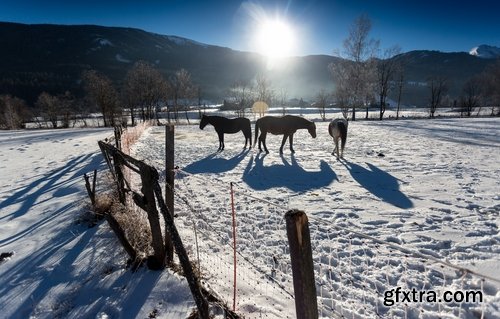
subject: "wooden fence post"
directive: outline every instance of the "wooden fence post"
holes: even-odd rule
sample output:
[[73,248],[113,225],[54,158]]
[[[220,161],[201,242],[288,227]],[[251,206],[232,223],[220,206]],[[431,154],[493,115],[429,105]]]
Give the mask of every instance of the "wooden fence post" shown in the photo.
[[296,319],[318,319],[318,311],[316,291],[314,275],[314,267],[312,257],[312,253],[309,229],[307,216],[303,211],[297,210],[290,210],[285,214],[287,234],[289,243],[291,259],[295,297],[296,315]]
[[93,186],[90,185],[89,178],[85,172],[84,177],[86,185],[86,189],[90,198],[93,207],[94,205],[95,207],[95,194],[96,178],[97,170],[94,170],[92,185]]
[[[174,165],[175,145],[174,142],[175,126],[168,123],[165,127],[166,136],[165,134],[166,147],[165,152],[166,156],[165,161],[166,176],[165,193],[165,200],[168,211],[172,217],[173,221],[174,213],[174,182],[175,178]],[[173,262],[173,244],[171,240],[170,236],[165,236],[165,243],[167,263]]]
[[155,263],[148,263],[148,267],[151,269],[163,269],[165,265],[165,250],[164,241],[162,235],[161,226],[159,218],[159,214],[156,206],[154,190],[154,186],[158,181],[158,173],[154,168],[142,163],[140,167],[140,173],[142,184],[142,192],[144,195],[145,204],[147,211],[148,219],[150,224],[152,237],[152,246],[154,251]]

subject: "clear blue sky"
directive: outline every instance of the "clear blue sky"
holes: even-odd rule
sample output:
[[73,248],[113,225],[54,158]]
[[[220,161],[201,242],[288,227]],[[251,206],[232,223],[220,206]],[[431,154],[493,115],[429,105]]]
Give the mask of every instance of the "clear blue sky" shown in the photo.
[[92,24],[110,26],[132,27],[161,34],[181,36],[204,43],[229,47],[236,50],[255,51],[251,40],[255,32],[255,16],[278,17],[293,26],[296,36],[294,55],[331,54],[335,51],[342,51],[342,41],[347,37],[349,27],[358,16],[366,13],[372,22],[371,38],[380,40],[382,49],[398,44],[403,52],[423,49],[449,52],[468,51],[473,47],[484,43],[500,47],[500,0],[455,1],[423,0],[419,1],[359,0],[331,0],[245,1],[223,0],[210,1],[170,0],[120,0],[0,0],[0,21],[27,23],[82,24]]

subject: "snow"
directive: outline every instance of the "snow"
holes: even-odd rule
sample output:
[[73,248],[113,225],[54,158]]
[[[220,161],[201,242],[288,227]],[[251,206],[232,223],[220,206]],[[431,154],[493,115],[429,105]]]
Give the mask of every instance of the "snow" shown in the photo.
[[[267,135],[269,155],[260,154],[254,149],[243,152],[244,138],[241,133],[225,136],[226,149],[219,154],[216,133],[210,125],[202,131],[195,125],[176,126],[176,163],[180,168],[176,181],[176,223],[191,257],[195,259],[194,222],[198,225],[202,272],[207,285],[232,306],[232,249],[225,249],[232,241],[229,182],[234,182],[238,233],[237,241],[239,278],[237,309],[248,318],[264,315],[275,318],[295,317],[293,302],[284,292],[291,290],[283,214],[290,208],[303,209],[309,217],[317,280],[345,292],[334,302],[324,294],[320,302],[333,303],[336,311],[350,317],[364,317],[361,304],[377,309],[384,316],[405,315],[405,307],[384,309],[367,290],[361,294],[357,286],[329,280],[339,274],[324,272],[333,264],[341,275],[349,273],[360,282],[387,290],[401,284],[401,280],[441,289],[451,285],[460,289],[479,287],[477,278],[465,284],[455,281],[439,284],[447,271],[434,269],[435,264],[423,265],[399,253],[375,245],[366,239],[346,237],[348,228],[386,242],[499,279],[500,251],[499,219],[500,203],[500,120],[496,118],[452,119],[443,118],[432,120],[365,121],[350,122],[344,161],[337,161],[331,154],[334,145],[327,132],[327,122],[317,122],[318,137],[314,140],[304,131],[298,131],[294,139],[295,155],[286,148],[282,157],[278,152],[281,137]],[[88,129],[36,130],[0,132],[0,253],[14,252],[13,256],[0,263],[0,307],[4,318],[143,318],[154,315],[160,318],[186,318],[195,307],[185,279],[169,270],[155,272],[142,268],[134,273],[125,268],[126,256],[105,221],[92,228],[77,222],[87,200],[82,174],[98,168],[102,175],[105,168],[96,142],[112,135],[109,129]],[[164,180],[164,127],[152,127],[145,132],[134,148],[135,156],[156,166]],[[485,305],[463,307],[461,317],[473,317],[483,308],[489,317],[500,317],[500,286],[487,279],[484,285]],[[419,304],[416,310],[425,310],[427,316],[455,316],[458,305],[443,305],[438,308]],[[324,306],[320,314],[330,318],[334,313]],[[210,257],[222,270],[210,268]],[[255,270],[243,257],[248,258],[260,271]],[[350,254],[349,265],[341,257]],[[223,272],[226,280],[218,280],[219,272]],[[208,236],[217,238],[216,242],[207,241]],[[268,256],[274,257],[274,264],[270,265]],[[410,308],[407,315],[416,317]]]
[[131,63],[131,60],[128,59],[124,57],[120,54],[116,54],[115,57],[115,58],[118,62],[127,63]]
[[96,169],[103,170],[104,166],[96,141],[112,136],[110,129],[65,129],[56,130],[2,131],[0,137],[0,252],[14,252],[13,256],[0,263],[0,318],[145,318],[155,310],[165,318],[187,318],[194,306],[185,278],[170,272],[152,272],[142,269],[135,273],[125,268],[126,257],[118,246],[115,236],[105,222],[91,228],[76,221],[82,215],[87,198],[82,175]]
[[475,56],[486,59],[494,59],[500,57],[500,48],[494,46],[484,45],[480,45],[480,46],[472,48],[469,52],[469,54]]
[[188,39],[176,36],[164,36],[170,41],[171,41],[180,46],[189,45],[198,45],[206,48],[209,45],[195,41]]
[[[292,155],[286,151],[281,157],[278,152],[281,137],[268,136],[268,147],[271,153],[266,156],[255,151],[243,152],[244,139],[241,133],[225,136],[226,149],[221,153],[215,153],[218,146],[217,135],[210,125],[203,131],[193,126],[177,126],[176,131],[176,163],[185,173],[179,175],[178,190],[196,210],[205,211],[200,219],[180,202],[176,204],[179,211],[178,227],[184,223],[185,235],[191,231],[193,221],[226,239],[221,241],[221,245],[230,244],[229,182],[233,182],[239,191],[282,206],[281,210],[257,200],[246,200],[244,196],[236,196],[238,224],[257,223],[252,227],[238,231],[242,253],[269,274],[272,270],[268,261],[273,256],[287,259],[282,240],[286,235],[282,226],[276,226],[288,208],[298,208],[308,213],[313,231],[322,231],[311,235],[315,237],[314,250],[316,262],[327,268],[332,251],[349,248],[340,242],[333,246],[336,230],[327,225],[346,227],[390,243],[394,243],[421,254],[473,270],[500,279],[497,268],[500,264],[498,224],[500,203],[498,119],[440,119],[436,120],[416,120],[360,122],[351,122],[346,152],[346,161],[338,162],[332,157],[333,143],[327,132],[327,123],[318,123],[318,139],[312,139],[306,131],[298,131],[294,140],[296,153]],[[406,274],[427,288],[436,287],[444,289],[451,285],[459,285],[462,290],[477,288],[477,284],[462,285],[456,282],[441,284],[431,268],[416,261],[408,261],[389,271],[395,283],[403,280],[397,268],[408,269]],[[153,128],[143,136],[135,153],[140,157],[160,168],[164,165],[163,128]],[[395,264],[405,255],[393,253],[388,257],[367,243],[363,243],[364,254]],[[489,314],[499,315],[500,295],[496,282],[487,282],[494,287],[487,299]],[[372,284],[379,282],[386,291],[394,287],[377,279],[390,270],[368,269],[373,273],[367,280]],[[335,305],[349,309],[343,314],[361,315],[352,309],[348,301]],[[217,288],[231,301],[230,287],[222,285]],[[294,317],[293,311],[279,314],[267,314],[272,317]],[[442,306],[440,311],[456,315],[455,308]],[[283,310],[291,308],[286,299],[277,302]],[[243,313],[248,317],[258,316],[263,309]],[[389,316],[397,315],[397,310],[378,309]],[[206,260],[208,274],[215,277],[210,265],[214,261]],[[260,222],[280,216],[271,226]],[[257,295],[255,286],[247,294]],[[478,309],[469,307],[469,316]],[[423,279],[420,274],[421,269],[427,269]],[[363,278],[366,270],[360,270],[359,278]],[[246,303],[242,302],[237,308],[244,309]],[[358,296],[354,291],[351,296],[355,301]],[[431,315],[436,309],[425,309]],[[376,301],[370,301],[371,306],[376,307]]]
[[99,43],[100,46],[113,46],[112,42],[110,40],[103,38],[96,38],[94,41]]

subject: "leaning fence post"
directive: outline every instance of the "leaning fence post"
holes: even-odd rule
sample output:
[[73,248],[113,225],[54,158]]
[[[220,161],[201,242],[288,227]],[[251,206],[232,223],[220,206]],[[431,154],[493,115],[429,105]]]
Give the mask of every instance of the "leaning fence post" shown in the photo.
[[303,211],[297,210],[290,210],[285,214],[287,234],[289,243],[292,268],[295,298],[296,314],[296,319],[314,319],[318,318],[318,311],[314,273],[314,267],[312,257],[312,253],[309,229],[307,216]]
[[[166,176],[165,187],[165,200],[167,208],[171,215],[173,221],[174,211],[174,182],[175,178],[174,167],[174,154],[175,148],[174,142],[175,126],[168,124],[165,127],[165,152],[166,156],[165,161]],[[169,263],[173,261],[173,244],[169,236],[165,236],[165,246],[167,254],[166,258]]]

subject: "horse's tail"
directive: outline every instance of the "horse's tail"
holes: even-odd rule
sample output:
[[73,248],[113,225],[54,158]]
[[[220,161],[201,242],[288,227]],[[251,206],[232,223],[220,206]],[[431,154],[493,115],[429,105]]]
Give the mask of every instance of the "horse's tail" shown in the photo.
[[255,135],[254,144],[253,144],[255,148],[255,145],[257,145],[257,141],[259,130],[259,123],[260,119],[258,119],[255,124]]
[[348,123],[343,121],[342,121],[338,123],[338,125],[341,137],[341,145],[342,151],[344,148],[346,143],[347,135],[347,128]]

